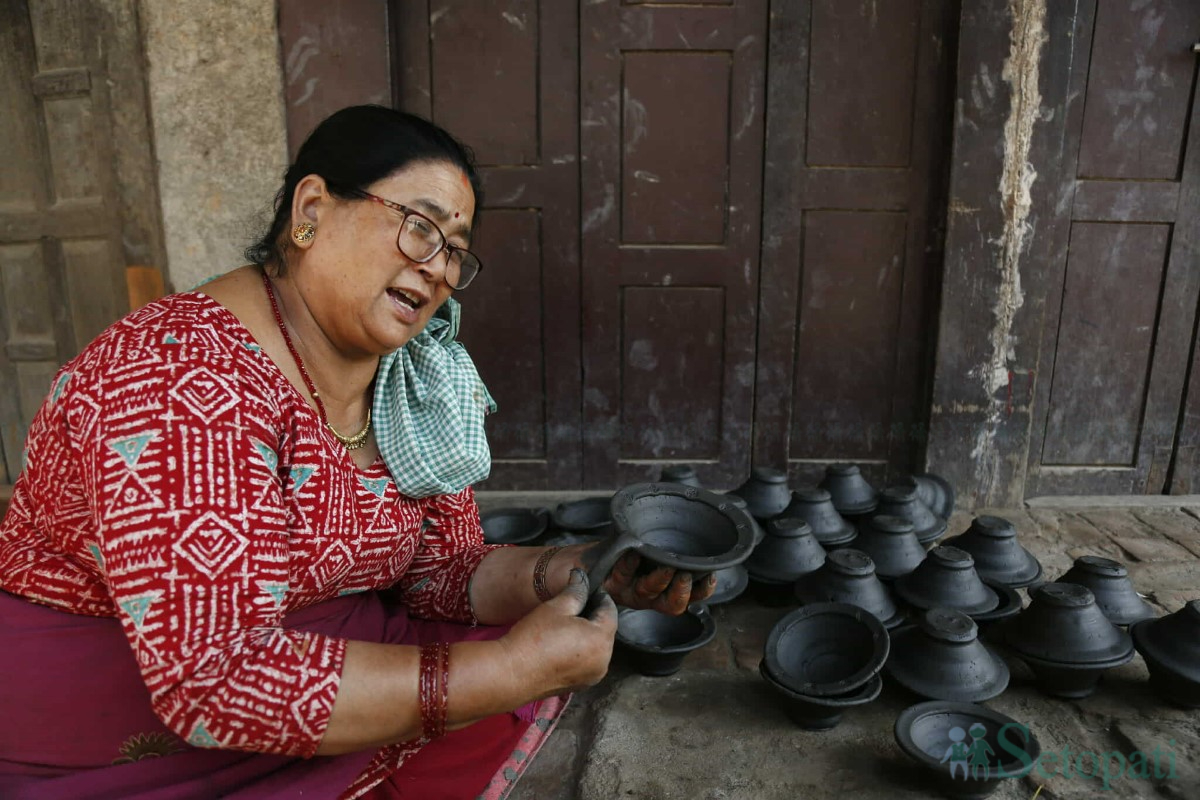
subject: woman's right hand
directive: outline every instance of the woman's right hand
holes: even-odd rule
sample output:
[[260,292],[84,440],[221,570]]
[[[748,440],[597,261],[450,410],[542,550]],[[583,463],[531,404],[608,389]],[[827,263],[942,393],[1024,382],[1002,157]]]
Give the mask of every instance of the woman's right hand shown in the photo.
[[594,608],[588,616],[578,616],[588,602],[589,589],[587,576],[582,569],[574,568],[566,587],[560,594],[541,604],[515,624],[499,641],[508,653],[514,678],[528,687],[531,696],[539,699],[594,685],[605,676],[611,659],[617,626],[617,607],[605,591],[599,592],[594,600]]

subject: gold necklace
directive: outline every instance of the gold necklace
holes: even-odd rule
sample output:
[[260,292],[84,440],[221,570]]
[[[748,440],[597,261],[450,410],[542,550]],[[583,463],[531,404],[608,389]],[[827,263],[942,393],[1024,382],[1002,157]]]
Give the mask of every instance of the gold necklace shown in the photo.
[[264,283],[278,327],[306,385],[317,406],[319,416],[333,436],[349,451],[357,450],[365,446],[371,427],[371,408],[368,404],[366,421],[362,429],[351,436],[344,436],[337,431],[328,420],[323,403],[315,386],[305,367],[304,363],[294,345],[280,312],[269,277],[264,270],[263,277]]

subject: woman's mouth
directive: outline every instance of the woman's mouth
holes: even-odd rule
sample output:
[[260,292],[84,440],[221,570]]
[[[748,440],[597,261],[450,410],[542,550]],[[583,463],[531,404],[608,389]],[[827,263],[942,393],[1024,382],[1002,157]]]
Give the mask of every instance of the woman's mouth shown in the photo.
[[403,289],[388,288],[387,293],[403,321],[410,323],[417,321],[418,311],[426,301],[421,296]]

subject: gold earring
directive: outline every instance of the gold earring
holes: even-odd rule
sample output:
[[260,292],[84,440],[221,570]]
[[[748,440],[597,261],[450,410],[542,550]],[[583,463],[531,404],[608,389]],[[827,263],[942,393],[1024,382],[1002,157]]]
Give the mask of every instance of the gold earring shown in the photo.
[[292,232],[293,239],[298,243],[303,243],[312,240],[315,234],[316,228],[311,222],[304,222],[295,226]]

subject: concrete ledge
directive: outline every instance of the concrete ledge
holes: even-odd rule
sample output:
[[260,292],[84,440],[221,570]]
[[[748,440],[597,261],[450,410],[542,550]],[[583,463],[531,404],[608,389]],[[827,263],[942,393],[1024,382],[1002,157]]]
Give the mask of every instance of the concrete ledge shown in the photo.
[[1200,495],[1121,495],[1119,496],[1051,496],[1027,498],[1024,503],[1027,508],[1057,508],[1064,509],[1087,508],[1112,508],[1135,507],[1166,508],[1200,507]]

